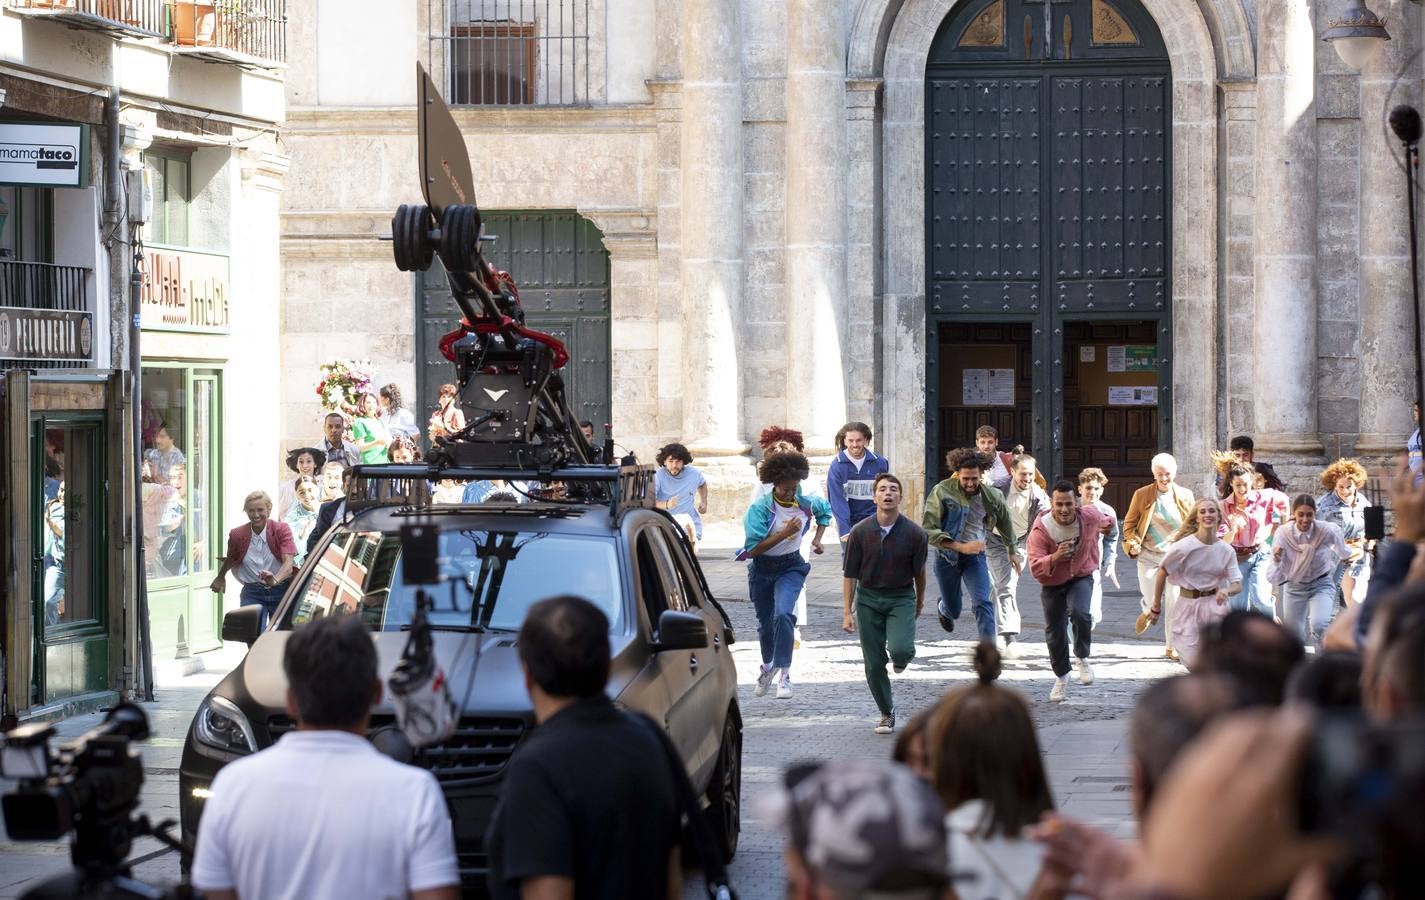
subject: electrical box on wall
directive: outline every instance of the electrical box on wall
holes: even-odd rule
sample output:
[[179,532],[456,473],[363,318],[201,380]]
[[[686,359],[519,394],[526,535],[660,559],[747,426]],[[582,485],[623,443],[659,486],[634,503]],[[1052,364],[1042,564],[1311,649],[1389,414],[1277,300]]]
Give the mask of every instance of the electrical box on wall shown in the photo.
[[126,170],[126,208],[127,218],[130,223],[141,225],[147,223],[151,217],[153,205],[153,193],[149,173],[146,168]]

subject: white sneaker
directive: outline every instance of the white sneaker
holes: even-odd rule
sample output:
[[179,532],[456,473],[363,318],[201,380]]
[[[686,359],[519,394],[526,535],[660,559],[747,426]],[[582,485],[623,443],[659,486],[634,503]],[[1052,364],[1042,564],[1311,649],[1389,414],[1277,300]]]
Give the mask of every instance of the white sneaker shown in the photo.
[[765,666],[764,665],[757,679],[754,691],[754,696],[759,697],[765,696],[775,676],[776,670]]
[[1088,659],[1081,657],[1078,661],[1078,679],[1081,684],[1086,685],[1090,685],[1094,683],[1094,674]]
[[776,695],[776,700],[789,699],[792,694],[791,682],[789,673],[783,672],[777,686]]
[[1018,659],[1021,655],[1021,649],[1017,641],[1011,635],[1005,635],[1003,641],[1003,646],[1002,655],[1007,659]]
[[1055,683],[1049,695],[1049,701],[1053,703],[1058,703],[1063,702],[1066,698],[1068,680],[1067,676],[1056,678]]

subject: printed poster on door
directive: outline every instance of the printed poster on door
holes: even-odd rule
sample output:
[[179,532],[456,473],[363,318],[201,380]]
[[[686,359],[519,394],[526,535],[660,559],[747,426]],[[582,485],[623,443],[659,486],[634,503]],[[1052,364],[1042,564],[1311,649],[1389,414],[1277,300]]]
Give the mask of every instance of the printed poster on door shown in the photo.
[[966,406],[1013,406],[1015,402],[1014,393],[1015,374],[1012,368],[965,368],[963,372],[963,394],[962,403]]
[[1109,386],[1108,401],[1110,406],[1152,406],[1157,405],[1157,387],[1130,386]]

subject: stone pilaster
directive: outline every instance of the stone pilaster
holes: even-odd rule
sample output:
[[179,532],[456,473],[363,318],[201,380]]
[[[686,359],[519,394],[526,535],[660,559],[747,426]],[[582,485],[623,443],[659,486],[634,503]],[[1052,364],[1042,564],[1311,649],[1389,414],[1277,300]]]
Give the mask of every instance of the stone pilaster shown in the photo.
[[[1419,106],[1419,62],[1413,53],[1420,20],[1417,6],[1405,0],[1381,0],[1373,8],[1387,22],[1392,38],[1360,72],[1361,147],[1360,162],[1360,339],[1361,391],[1359,433],[1354,453],[1366,456],[1390,456],[1402,449],[1411,429],[1410,407],[1416,392],[1415,379],[1406,186],[1402,167],[1403,149],[1384,123],[1390,107],[1401,102]],[[1401,72],[1408,59],[1415,72]]]
[[1316,280],[1316,226],[1317,163],[1314,101],[1315,37],[1309,0],[1266,0],[1259,6],[1255,211],[1257,252],[1254,269],[1254,419],[1257,448],[1265,458],[1316,457],[1322,453],[1317,426],[1315,363],[1317,351]]
[[804,432],[809,454],[830,456],[833,451],[832,437],[847,417],[847,399],[845,339],[853,329],[847,327],[846,288],[847,284],[846,253],[847,202],[844,172],[846,159],[845,52],[839,0],[802,0],[787,6],[786,146],[785,161],[786,203],[787,416],[790,423]]
[[843,357],[846,368],[847,419],[867,422],[880,432],[881,387],[877,366],[878,354],[875,337],[881,326],[881,307],[877,301],[878,277],[877,229],[874,225],[880,214],[880,183],[876,167],[880,105],[880,79],[847,79],[845,90],[848,163],[842,176],[845,180],[848,222],[861,223],[846,233],[846,320],[870,326],[848,329],[843,336]]
[[744,502],[749,471],[740,420],[742,394],[738,326],[743,314],[743,167],[740,3],[736,0],[684,0],[681,13],[681,115],[680,134],[681,187],[680,270],[682,309],[682,437],[711,483],[710,515],[730,515]]
[[[578,210],[598,226],[609,254],[611,308],[618,310],[611,320],[612,423],[614,439],[623,447],[633,450],[641,460],[651,462],[662,432],[658,411],[658,261],[657,218],[654,210]],[[603,440],[602,423],[594,423],[597,441]]]

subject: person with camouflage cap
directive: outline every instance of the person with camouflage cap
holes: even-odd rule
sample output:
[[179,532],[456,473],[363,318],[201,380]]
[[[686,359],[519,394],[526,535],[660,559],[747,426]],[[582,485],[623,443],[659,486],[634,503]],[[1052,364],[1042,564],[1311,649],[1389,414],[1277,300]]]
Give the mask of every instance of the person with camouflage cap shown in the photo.
[[934,791],[906,767],[890,761],[859,759],[792,766],[785,774],[781,791],[768,797],[769,816],[787,836],[788,896],[800,900],[848,900],[871,897],[887,900],[940,900],[951,898],[944,811]]

